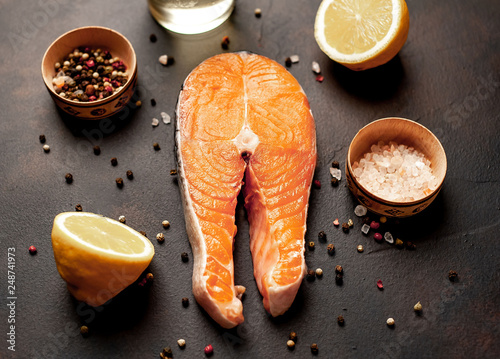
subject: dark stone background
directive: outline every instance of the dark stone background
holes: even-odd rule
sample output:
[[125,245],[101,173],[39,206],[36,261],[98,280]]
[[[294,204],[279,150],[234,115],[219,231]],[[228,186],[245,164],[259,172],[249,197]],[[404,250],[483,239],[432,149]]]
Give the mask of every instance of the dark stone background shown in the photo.
[[[321,52],[313,37],[314,18],[320,1],[239,1],[230,20],[209,34],[186,37],[168,33],[152,20],[145,1],[71,1],[64,0],[12,1],[0,0],[0,201],[0,279],[0,358],[156,358],[164,346],[172,346],[175,358],[203,357],[203,347],[211,342],[215,350],[214,358],[302,358],[312,356],[309,345],[318,342],[320,358],[492,358],[500,356],[499,217],[500,5],[499,1],[408,0],[411,22],[408,40],[399,55],[383,67],[357,74],[334,63]],[[238,206],[235,257],[236,283],[247,287],[244,303],[245,322],[237,329],[225,330],[216,325],[194,301],[191,291],[192,262],[181,263],[180,252],[191,253],[185,230],[177,181],[169,173],[174,166],[174,125],[151,126],[151,119],[164,111],[173,116],[178,92],[187,74],[204,59],[223,51],[219,44],[224,34],[230,37],[229,51],[250,50],[284,63],[286,57],[297,53],[301,60],[290,69],[307,93],[317,125],[318,160],[316,176],[324,186],[311,192],[307,239],[316,241],[317,250],[305,253],[308,266],[325,270],[323,280],[304,282],[290,311],[281,318],[270,318],[263,308],[252,274],[248,229],[243,206]],[[372,120],[389,116],[407,117],[425,125],[440,138],[448,156],[448,172],[444,187],[434,204],[422,214],[387,227],[395,234],[416,244],[416,251],[402,250],[360,234],[361,220],[353,215],[355,204],[343,179],[339,188],[329,186],[329,164],[337,159],[343,168],[349,143],[357,131]],[[60,34],[82,25],[106,25],[124,34],[137,50],[141,106],[114,120],[114,130],[101,137],[100,122],[82,123],[58,113],[41,80],[40,63],[47,46]],[[124,214],[130,227],[146,231],[150,238],[162,231],[161,220],[168,219],[172,223],[163,246],[152,239],[157,252],[150,266],[156,280],[146,289],[133,285],[98,311],[79,305],[69,294],[55,267],[50,238],[53,217],[61,211],[72,211],[78,202],[86,210],[115,218]],[[16,353],[7,350],[7,250],[16,247]],[[347,235],[331,225],[335,218],[355,220],[355,229]],[[323,230],[338,249],[333,257],[327,255],[326,243],[317,243],[318,231]],[[131,168],[136,176],[120,190],[113,181]],[[345,269],[344,285],[336,286],[333,267],[340,263]],[[320,63],[325,80],[319,84],[310,69],[313,59]],[[293,330],[300,336],[294,352],[286,349],[287,334]],[[162,53],[176,57],[175,65],[161,68],[157,60]],[[52,151],[45,155],[37,137],[44,132]],[[92,333],[86,340],[80,336],[78,327],[85,322]],[[451,283],[446,275],[451,268],[459,273],[459,282]],[[425,307],[420,317],[412,311],[417,300]],[[63,179],[66,172],[72,172],[75,182],[69,186]],[[101,156],[94,156],[90,148],[95,144],[102,146]],[[394,316],[397,326],[389,330],[384,321]],[[27,249],[32,243],[38,247],[38,255],[30,256]],[[189,296],[192,305],[183,309],[180,298]],[[183,352],[175,342],[182,337],[188,342]],[[262,7],[262,19],[254,18],[254,7]],[[335,319],[342,313],[346,325],[339,328]],[[108,160],[116,155],[120,164],[113,168]],[[378,278],[384,281],[384,291],[375,288]],[[158,35],[158,43],[149,43],[150,33]],[[356,253],[357,244],[365,245],[365,253]],[[161,151],[154,152],[152,142],[160,142]],[[148,101],[154,97],[159,104],[153,108]]]

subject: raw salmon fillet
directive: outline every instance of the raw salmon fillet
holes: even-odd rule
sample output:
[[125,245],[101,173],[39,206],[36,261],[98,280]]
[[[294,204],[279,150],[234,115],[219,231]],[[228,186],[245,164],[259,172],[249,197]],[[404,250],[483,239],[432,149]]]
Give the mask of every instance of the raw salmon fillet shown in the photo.
[[221,327],[230,328],[243,322],[241,296],[245,288],[234,284],[233,243],[236,232],[235,215],[238,194],[243,187],[250,228],[250,245],[253,261],[255,280],[262,295],[265,309],[273,316],[281,315],[291,306],[306,271],[304,255],[304,240],[309,193],[316,162],[316,145],[315,126],[307,98],[296,79],[281,65],[263,56],[243,52],[218,55],[208,59],[193,70],[186,80],[180,93],[177,107],[176,140],[179,176],[187,230],[194,257],[193,280],[193,292],[197,301]]

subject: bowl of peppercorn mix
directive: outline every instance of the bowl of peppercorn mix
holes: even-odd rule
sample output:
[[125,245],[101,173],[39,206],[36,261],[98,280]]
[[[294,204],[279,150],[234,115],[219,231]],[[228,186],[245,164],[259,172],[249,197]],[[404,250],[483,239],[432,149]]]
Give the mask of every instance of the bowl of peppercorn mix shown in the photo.
[[441,190],[447,172],[447,161],[445,152],[439,140],[430,130],[418,123],[407,119],[392,117],[373,121],[361,129],[355,136],[349,146],[346,163],[346,176],[349,188],[356,199],[371,211],[383,216],[398,217],[408,217],[421,212],[431,204]]
[[45,84],[52,98],[58,107],[68,114],[81,119],[101,119],[117,113],[129,102],[134,92],[137,81],[136,55],[131,44],[123,35],[109,28],[94,26],[88,26],[75,29],[63,34],[50,45],[45,54],[42,61],[42,76]]

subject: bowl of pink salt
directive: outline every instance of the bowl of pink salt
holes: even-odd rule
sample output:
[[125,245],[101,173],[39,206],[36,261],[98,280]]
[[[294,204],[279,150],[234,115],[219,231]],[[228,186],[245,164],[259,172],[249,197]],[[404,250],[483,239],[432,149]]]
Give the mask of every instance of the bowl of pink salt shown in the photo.
[[447,167],[446,154],[439,140],[430,130],[416,122],[402,118],[391,117],[374,121],[362,128],[354,137],[349,147],[346,164],[346,176],[349,188],[357,200],[371,211],[381,215],[395,217],[408,217],[420,212],[429,206],[441,190],[445,178]]

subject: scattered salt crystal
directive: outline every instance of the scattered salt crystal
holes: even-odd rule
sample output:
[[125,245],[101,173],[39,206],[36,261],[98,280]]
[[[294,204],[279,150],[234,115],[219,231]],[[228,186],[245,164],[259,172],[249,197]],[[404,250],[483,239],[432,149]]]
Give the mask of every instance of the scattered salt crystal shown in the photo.
[[171,118],[167,113],[163,112],[161,112],[161,116],[164,123],[166,124],[170,124],[171,122]]
[[153,118],[152,121],[152,126],[156,127],[157,126],[159,125],[159,120],[157,118]]
[[290,56],[290,59],[292,63],[298,63],[299,61],[299,56],[297,55],[294,55]]
[[330,172],[332,176],[333,177],[337,178],[337,180],[341,181],[341,170],[336,168],[332,168],[334,167],[330,168]]
[[361,228],[361,232],[365,234],[369,234],[368,233],[370,229],[370,226],[366,224],[362,224],[364,225]]
[[359,206],[356,206],[354,212],[356,216],[360,217],[365,216],[367,212],[367,208],[361,205],[357,205]]
[[389,232],[385,232],[384,237],[385,241],[391,244],[394,243],[394,239],[391,233]]
[[166,55],[162,55],[159,57],[159,61],[162,65],[166,66],[168,62],[168,56]]
[[317,74],[319,74],[321,71],[320,67],[318,62],[314,61],[312,63],[312,71]]

